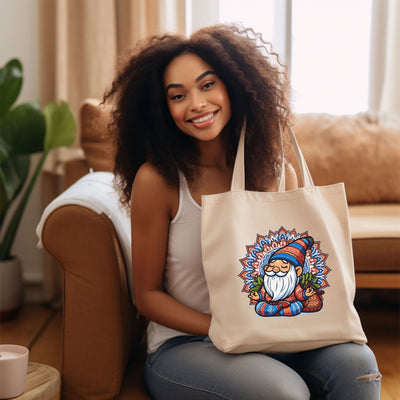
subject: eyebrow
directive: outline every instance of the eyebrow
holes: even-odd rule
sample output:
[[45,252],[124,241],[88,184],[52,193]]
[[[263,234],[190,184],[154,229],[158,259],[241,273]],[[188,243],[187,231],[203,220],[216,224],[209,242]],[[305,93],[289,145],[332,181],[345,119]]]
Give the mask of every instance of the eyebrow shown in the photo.
[[[196,83],[200,81],[205,77],[210,74],[215,74],[215,72],[210,70],[208,71],[206,71],[197,77],[195,80]],[[168,91],[169,90],[173,88],[181,88],[184,86],[181,84],[169,84],[165,89],[166,94]]]
[[210,70],[211,71],[207,71],[203,73],[195,79],[195,81],[196,83],[203,79],[205,77],[210,74],[215,74],[215,72],[214,72]]

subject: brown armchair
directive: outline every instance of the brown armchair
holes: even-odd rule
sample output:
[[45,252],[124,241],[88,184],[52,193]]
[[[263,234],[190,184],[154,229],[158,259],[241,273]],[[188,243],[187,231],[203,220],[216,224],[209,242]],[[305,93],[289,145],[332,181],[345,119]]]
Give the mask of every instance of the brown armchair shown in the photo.
[[[113,223],[106,213],[99,213],[81,205],[69,204],[58,207],[41,221],[42,227],[39,232],[44,248],[61,263],[63,278],[63,338],[62,391],[64,400],[115,399],[150,399],[144,388],[142,374],[144,355],[143,333],[144,321],[138,315],[131,298],[123,248]],[[327,184],[345,180],[350,207],[357,286],[379,288],[400,287],[399,275],[400,255],[400,193],[398,161],[399,147],[398,132],[388,130],[384,133],[377,132],[379,127],[361,116],[353,118],[337,118],[321,115],[299,116],[295,130],[316,184]],[[81,112],[81,145],[85,153],[86,159],[67,164],[66,181],[70,184],[91,169],[95,171],[113,171],[113,145],[106,133],[109,113],[92,100],[84,102]],[[365,173],[368,181],[364,182],[357,174],[357,165],[361,162],[370,162],[374,165],[364,167],[374,171],[375,177]],[[364,152],[364,143],[369,140],[379,140],[379,148],[369,156],[358,152]],[[393,167],[385,172],[385,183],[376,168],[382,168],[382,162]],[[367,144],[365,148],[374,148],[375,144]],[[381,142],[386,136],[386,143]]]
[[[124,254],[113,223],[105,213],[99,213],[82,205],[68,204],[57,208],[46,217],[41,228],[41,240],[44,248],[58,261],[62,268],[63,309],[62,366],[62,395],[64,400],[150,399],[144,387],[142,367],[145,356],[145,349],[143,341],[144,321],[138,314],[132,302],[125,265]],[[87,159],[70,162],[66,169],[66,181],[70,184],[83,175],[89,172],[89,168],[95,171],[113,171],[113,145],[106,133],[108,113],[93,100],[88,100],[83,105],[81,111],[81,144]]]

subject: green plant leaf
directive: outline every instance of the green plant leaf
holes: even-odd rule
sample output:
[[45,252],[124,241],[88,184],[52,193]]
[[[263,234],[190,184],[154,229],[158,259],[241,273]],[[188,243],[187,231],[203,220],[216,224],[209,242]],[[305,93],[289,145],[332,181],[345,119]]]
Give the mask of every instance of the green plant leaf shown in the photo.
[[74,142],[76,129],[75,119],[69,106],[66,102],[63,101],[59,104],[52,102],[46,105],[43,111],[46,125],[46,131],[44,149],[47,151],[54,148],[62,146],[69,146]]
[[19,193],[28,175],[30,164],[30,155],[20,155],[9,158],[1,164],[0,173],[0,217],[3,218],[9,206]]
[[6,114],[1,122],[0,128],[3,141],[9,146],[9,154],[28,154],[43,151],[43,146],[45,135],[45,121],[38,102],[33,101],[21,104],[11,110]]
[[[9,158],[10,154],[11,147],[4,141],[1,134],[0,135],[0,164],[2,163]],[[0,126],[0,134],[1,132],[1,124]]]
[[252,284],[251,282],[251,286],[249,289],[250,292],[259,292],[261,289],[263,285],[264,281],[262,277],[258,275],[259,276],[254,277]]
[[14,103],[17,99],[21,89],[23,81],[22,70],[22,65],[18,59],[12,59],[2,68],[0,70],[0,118],[2,118]]
[[11,258],[11,252],[15,237],[22,217],[28,201],[32,192],[34,186],[39,176],[44,163],[48,155],[48,151],[44,151],[33,173],[28,182],[26,189],[25,189],[17,207],[14,212],[5,232],[0,250],[0,260],[6,260]]
[[[17,230],[26,206],[50,149],[61,146],[68,146],[73,143],[75,137],[76,125],[74,117],[67,103],[63,102],[59,105],[54,102],[47,105],[41,113],[38,102],[30,102],[11,108],[18,97],[22,84],[22,64],[17,60],[11,60],[5,67],[0,70],[0,130],[1,134],[0,145],[0,223],[3,235],[0,250],[0,260],[9,259]],[[42,152],[40,160],[30,178],[28,180],[30,153]],[[4,216],[17,196],[23,189],[22,195],[6,227],[3,227]]]
[[249,289],[250,293],[254,292],[258,292],[260,291],[262,286],[260,285],[255,285]]

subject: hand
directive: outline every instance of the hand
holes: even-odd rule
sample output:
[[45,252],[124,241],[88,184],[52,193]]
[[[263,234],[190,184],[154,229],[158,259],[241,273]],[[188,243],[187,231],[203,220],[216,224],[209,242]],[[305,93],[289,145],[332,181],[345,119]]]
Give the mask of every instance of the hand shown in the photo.
[[260,299],[260,295],[256,292],[254,292],[256,291],[252,292],[247,296],[251,299],[255,301],[258,301]]
[[308,298],[309,297],[313,296],[316,292],[314,288],[310,287],[308,287],[305,292],[305,294]]

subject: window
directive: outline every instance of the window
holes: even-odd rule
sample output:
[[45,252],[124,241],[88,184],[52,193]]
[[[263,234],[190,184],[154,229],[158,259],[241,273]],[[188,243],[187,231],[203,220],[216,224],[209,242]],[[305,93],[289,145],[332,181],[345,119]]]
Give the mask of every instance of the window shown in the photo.
[[350,114],[367,110],[371,11],[371,0],[304,0],[300,1],[280,0],[219,0],[219,22],[238,22],[251,27],[262,33],[265,39],[272,42],[275,50],[288,62],[293,91],[293,108],[295,112],[325,112],[335,114]]
[[369,46],[370,40],[371,0],[303,0],[299,2],[293,1],[292,18],[292,45],[291,70],[292,86],[294,90],[294,100],[293,106],[296,112],[327,112],[337,114],[350,114],[367,110],[368,102]]
[[252,0],[246,3],[242,0],[219,0],[219,21],[225,23],[233,23],[231,22],[239,23],[247,27],[253,28],[256,32],[260,32],[263,36],[264,40],[268,41],[272,41],[274,24],[274,0]]

